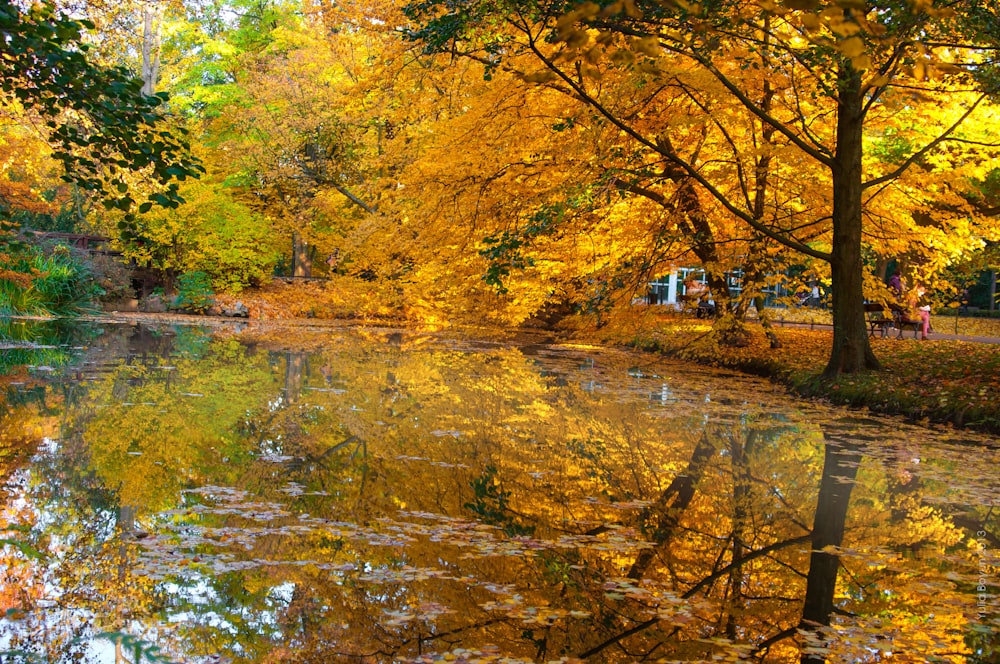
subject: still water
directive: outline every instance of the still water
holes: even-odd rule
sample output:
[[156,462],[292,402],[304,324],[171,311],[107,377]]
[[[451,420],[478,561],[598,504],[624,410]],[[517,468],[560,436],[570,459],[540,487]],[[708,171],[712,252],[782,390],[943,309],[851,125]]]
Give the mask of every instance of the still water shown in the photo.
[[591,347],[472,340],[388,330],[286,328],[273,330],[121,325],[38,330],[7,324],[6,336],[45,343],[1,350],[0,473],[3,489],[0,644],[1,662],[437,662],[673,661],[994,662],[1000,657],[1000,490],[997,440],[968,433],[934,430],[788,398],[766,381],[660,361],[651,356]]

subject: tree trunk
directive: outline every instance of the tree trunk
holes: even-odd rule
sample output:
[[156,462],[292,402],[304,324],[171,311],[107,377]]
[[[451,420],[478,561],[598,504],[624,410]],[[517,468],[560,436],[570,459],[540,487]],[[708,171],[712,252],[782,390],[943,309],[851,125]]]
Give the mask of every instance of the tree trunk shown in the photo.
[[874,272],[875,275],[881,282],[885,283],[889,275],[887,274],[890,258],[881,256],[876,261]]
[[160,29],[163,9],[155,2],[146,2],[143,7],[143,33],[142,56],[142,77],[143,83],[142,94],[146,96],[154,96],[156,83],[159,75],[160,59]]
[[996,307],[996,295],[997,275],[995,270],[990,270],[989,275],[989,295],[988,310],[992,312]]
[[680,225],[692,243],[691,249],[701,262],[705,272],[706,281],[716,306],[717,315],[731,310],[727,277],[720,269],[721,262],[719,258],[713,231],[702,206],[694,182],[685,174],[679,174],[675,177],[671,176],[672,180],[679,184],[676,196],[679,210],[683,216],[683,221]]
[[293,277],[307,277],[311,276],[312,253],[309,244],[303,240],[300,233],[294,231],[292,240],[293,246]]
[[[677,186],[674,204],[681,217],[678,224],[691,242],[691,249],[701,262],[706,274],[706,280],[716,306],[716,314],[730,311],[730,296],[726,275],[720,269],[721,262],[719,258],[713,230],[698,195],[697,184],[683,168],[667,159],[662,173]],[[658,145],[665,156],[674,154],[674,147],[668,135],[664,134],[658,138]],[[671,204],[663,200],[662,204],[669,209]]]
[[869,344],[863,304],[861,243],[862,239],[862,165],[864,116],[860,74],[845,62],[842,66],[839,78],[840,96],[838,106],[836,155],[832,166],[833,186],[833,245],[831,255],[833,334],[833,344],[830,358],[823,375],[827,379],[843,374],[881,368]]

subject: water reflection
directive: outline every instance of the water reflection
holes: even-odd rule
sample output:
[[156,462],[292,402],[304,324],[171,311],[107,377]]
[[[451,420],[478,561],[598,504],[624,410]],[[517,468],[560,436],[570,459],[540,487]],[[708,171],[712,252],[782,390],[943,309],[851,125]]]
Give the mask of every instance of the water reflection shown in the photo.
[[[696,371],[621,352],[537,345],[528,348],[373,331],[282,332],[280,341],[214,336],[203,330],[110,329],[59,370],[8,387],[2,429],[6,538],[0,631],[2,648],[30,653],[42,661],[72,661],[77,653],[113,662],[134,644],[144,660],[278,662],[385,661],[883,661],[995,661],[997,614],[997,451],[972,434],[956,436],[785,400],[771,385],[733,374]],[[19,398],[30,387],[44,398]]]

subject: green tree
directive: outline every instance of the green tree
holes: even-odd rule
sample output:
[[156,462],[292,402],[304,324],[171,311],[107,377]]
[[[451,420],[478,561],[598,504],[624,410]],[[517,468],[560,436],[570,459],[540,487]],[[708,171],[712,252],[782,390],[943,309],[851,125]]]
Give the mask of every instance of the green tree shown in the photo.
[[[184,129],[164,127],[167,94],[142,95],[142,82],[122,67],[101,67],[89,60],[91,46],[85,42],[85,30],[93,28],[92,22],[72,19],[58,12],[53,1],[36,3],[24,11],[18,3],[2,0],[0,4],[0,37],[5,45],[0,57],[0,106],[26,109],[40,117],[54,150],[53,155],[66,168],[64,179],[103,199],[106,206],[126,212],[120,226],[127,233],[134,220],[134,210],[145,211],[156,205],[175,207],[181,203],[176,180],[197,177],[202,169],[189,153]],[[133,198],[127,174],[138,171],[159,185],[141,205]]]

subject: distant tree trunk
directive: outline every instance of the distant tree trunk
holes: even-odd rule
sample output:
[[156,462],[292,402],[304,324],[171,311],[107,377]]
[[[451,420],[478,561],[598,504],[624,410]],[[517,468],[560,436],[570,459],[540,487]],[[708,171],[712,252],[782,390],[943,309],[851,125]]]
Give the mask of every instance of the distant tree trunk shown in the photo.
[[879,257],[876,262],[874,273],[878,279],[884,283],[887,280],[888,276],[887,272],[890,261],[890,259],[886,257]]
[[988,308],[991,312],[995,310],[996,306],[996,296],[997,274],[995,270],[990,270],[989,275],[989,297]]
[[310,245],[304,241],[300,233],[296,231],[293,234],[292,240],[293,260],[293,271],[292,276],[297,277],[311,277],[312,253]]
[[[770,348],[775,349],[780,348],[781,344],[774,330],[765,307],[765,297],[762,291],[766,277],[765,270],[773,268],[773,262],[767,259],[767,238],[756,232],[747,253],[743,274],[743,295],[739,308],[741,318],[745,317],[745,312],[752,301],[757,311],[758,319],[769,340]],[[772,164],[772,151],[765,148],[757,158],[754,177],[753,216],[755,220],[763,222],[766,215],[766,202],[770,181],[770,168]],[[760,108],[769,114],[772,112],[775,91],[769,78],[764,77]],[[762,145],[771,148],[776,129],[763,122],[760,131]],[[764,16],[764,40],[769,42],[770,17]],[[770,65],[769,59],[765,52],[762,59],[762,64],[765,69]]]
[[154,96],[156,83],[159,75],[160,61],[160,31],[163,9],[157,2],[146,2],[143,9],[142,77],[143,82],[142,93],[147,96]]
[[743,290],[737,305],[738,318],[744,318],[749,307],[752,303],[757,311],[758,319],[769,341],[770,347],[774,349],[780,348],[782,345],[776,334],[765,306],[766,297],[763,291],[767,275],[766,270],[773,269],[773,263],[767,257],[767,239],[758,235],[750,244],[744,265],[743,274]]
[[826,379],[842,374],[881,368],[869,344],[863,304],[863,268],[861,253],[863,210],[862,166],[864,116],[860,74],[847,63],[840,68],[836,152],[832,167],[833,185],[833,232],[831,256],[833,333],[833,344],[829,361],[823,374]]

